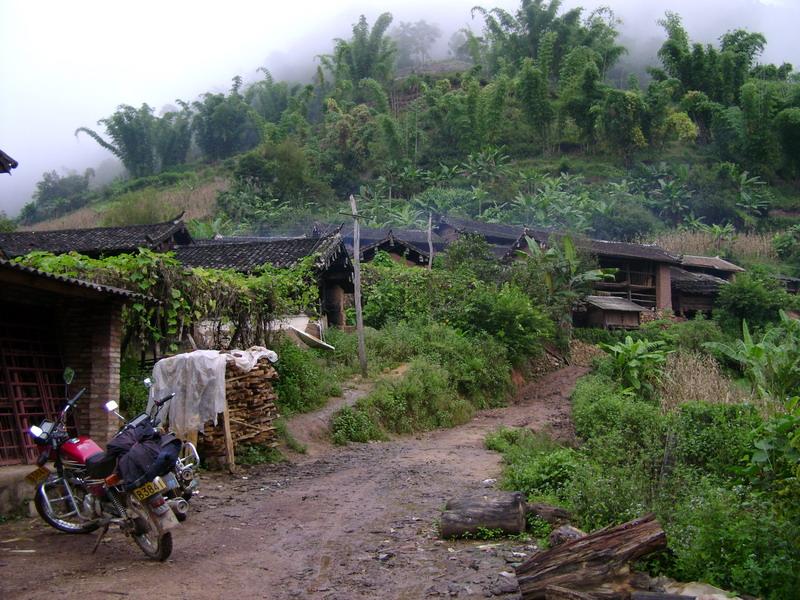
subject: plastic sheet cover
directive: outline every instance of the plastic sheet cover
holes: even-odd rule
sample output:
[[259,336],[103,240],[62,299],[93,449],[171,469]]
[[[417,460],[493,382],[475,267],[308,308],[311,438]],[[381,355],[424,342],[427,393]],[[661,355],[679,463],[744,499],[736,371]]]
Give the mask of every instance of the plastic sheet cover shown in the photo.
[[180,437],[194,431],[203,432],[203,424],[211,420],[216,426],[218,414],[226,409],[225,386],[226,363],[233,362],[244,373],[250,371],[262,357],[266,357],[272,362],[277,361],[277,355],[272,351],[260,346],[255,346],[246,351],[234,350],[227,355],[215,350],[198,350],[163,359],[157,362],[154,367],[147,411],[151,410],[154,401],[172,393],[176,396],[168,403],[166,415],[162,412],[162,419],[166,418],[172,431]]

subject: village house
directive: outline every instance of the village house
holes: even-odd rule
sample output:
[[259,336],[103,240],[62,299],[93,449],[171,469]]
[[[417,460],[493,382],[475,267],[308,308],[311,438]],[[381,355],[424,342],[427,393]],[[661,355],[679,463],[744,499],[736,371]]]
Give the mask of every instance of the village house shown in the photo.
[[0,233],[0,252],[9,259],[25,255],[34,251],[43,251],[60,254],[74,251],[95,258],[136,252],[140,247],[160,252],[174,249],[180,245],[191,244],[193,240],[180,214],[172,220],[156,224],[113,227],[102,227],[83,229],[68,229],[45,231],[19,231],[7,233]]
[[345,294],[352,293],[352,267],[346,247],[338,234],[317,238],[288,238],[282,239],[254,238],[244,241],[236,238],[199,241],[190,245],[180,246],[175,249],[176,258],[185,266],[221,269],[230,269],[247,274],[256,272],[266,264],[278,268],[292,268],[306,257],[315,256],[314,269],[318,282],[322,313],[329,325],[344,325]]
[[[143,296],[126,290],[47,273],[0,259],[0,465],[9,469],[0,469],[0,510],[15,506],[27,487],[19,479],[31,468],[11,469],[8,465],[34,464],[38,453],[27,431],[31,425],[38,425],[44,418],[53,419],[62,408],[68,394],[73,395],[83,387],[86,391],[76,407],[73,431],[90,436],[100,443],[106,442],[117,429],[116,418],[102,408],[108,400],[119,401],[119,375],[122,332],[121,308],[128,302],[148,300]],[[62,377],[65,367],[71,367],[77,374],[67,390]]]

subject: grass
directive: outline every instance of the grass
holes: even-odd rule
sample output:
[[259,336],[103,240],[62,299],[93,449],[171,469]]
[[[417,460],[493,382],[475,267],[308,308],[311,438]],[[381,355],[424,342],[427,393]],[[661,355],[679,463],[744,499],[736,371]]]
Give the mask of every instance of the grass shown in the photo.
[[254,444],[252,445],[244,445],[237,448],[236,457],[237,464],[248,465],[271,464],[282,462],[286,460],[282,453],[277,448],[261,445]]
[[273,422],[278,436],[292,451],[302,454],[307,453],[307,447],[298,441],[294,437],[289,430],[285,418],[280,418]]

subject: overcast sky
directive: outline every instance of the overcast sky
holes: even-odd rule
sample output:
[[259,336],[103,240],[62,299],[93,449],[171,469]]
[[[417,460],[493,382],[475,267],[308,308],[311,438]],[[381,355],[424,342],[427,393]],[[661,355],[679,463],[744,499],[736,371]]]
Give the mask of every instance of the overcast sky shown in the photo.
[[[266,65],[279,78],[303,77],[315,64],[313,56],[331,50],[333,37],[349,37],[351,24],[364,12],[371,24],[380,12],[391,11],[396,23],[424,18],[449,32],[468,25],[479,31],[481,23],[470,19],[470,8],[476,4],[516,9],[520,2],[509,0],[482,3],[474,0],[379,2],[298,0],[291,2],[205,1],[157,1],[118,2],[91,0],[72,2],[33,0],[0,0],[0,148],[20,162],[12,176],[0,175],[0,209],[12,216],[29,198],[43,171],[93,168],[112,156],[87,137],[75,138],[73,132],[79,126],[95,127],[98,120],[111,114],[119,104],[140,105],[145,102],[158,109],[178,98],[191,101],[204,92],[227,90],[234,74],[254,79],[257,67]],[[624,39],[636,54],[658,45],[664,36],[655,22],[667,9],[681,13],[692,40],[714,42],[725,30],[740,27],[764,33],[769,43],[761,62],[790,62],[800,69],[800,46],[797,42],[797,25],[800,21],[800,0],[564,0],[564,7],[609,5],[623,21]]]

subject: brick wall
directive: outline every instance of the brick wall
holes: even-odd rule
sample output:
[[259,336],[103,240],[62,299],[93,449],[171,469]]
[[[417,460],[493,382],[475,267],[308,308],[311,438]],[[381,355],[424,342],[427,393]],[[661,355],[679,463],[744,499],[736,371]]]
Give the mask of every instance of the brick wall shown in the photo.
[[82,434],[90,436],[99,443],[105,443],[118,428],[118,419],[104,410],[104,404],[111,399],[119,402],[119,374],[122,327],[120,302],[111,301],[97,302],[72,301],[63,306],[60,317],[63,363],[76,371],[76,377],[70,388],[73,394],[83,387],[88,389],[80,401],[76,413],[78,430]]

